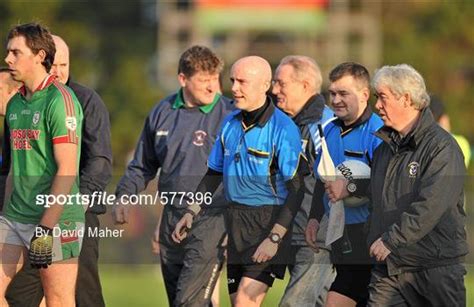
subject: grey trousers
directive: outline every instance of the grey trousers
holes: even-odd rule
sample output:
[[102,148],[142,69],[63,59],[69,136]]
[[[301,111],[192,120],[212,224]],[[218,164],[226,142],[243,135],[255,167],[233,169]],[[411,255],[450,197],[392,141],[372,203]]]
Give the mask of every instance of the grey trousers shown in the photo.
[[181,219],[183,211],[164,210],[160,227],[160,253],[161,267],[170,306],[208,306],[215,286],[224,262],[224,248],[221,246],[226,233],[223,211],[218,209],[210,209],[203,212],[196,217],[186,239],[180,245],[171,240],[171,234],[177,222]]
[[431,268],[413,272],[406,272],[393,276],[388,276],[385,267],[377,266],[372,270],[372,275],[369,287],[369,301],[368,306],[395,306],[399,307],[404,306],[418,306],[422,307],[433,306],[439,306],[462,307],[466,306],[466,292],[464,284],[464,276],[466,273],[465,265],[459,264]]

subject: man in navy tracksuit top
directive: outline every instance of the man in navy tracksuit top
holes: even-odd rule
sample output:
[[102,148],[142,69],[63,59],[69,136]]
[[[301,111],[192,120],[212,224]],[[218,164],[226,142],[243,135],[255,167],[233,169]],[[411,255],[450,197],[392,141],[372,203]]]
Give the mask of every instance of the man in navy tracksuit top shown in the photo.
[[[199,216],[186,241],[179,245],[171,240],[171,233],[175,225],[182,216],[188,203],[203,199],[203,195],[194,194],[197,186],[207,169],[206,161],[217,136],[220,123],[232,110],[230,101],[219,94],[219,74],[223,67],[223,63],[208,47],[194,46],[184,52],[179,63],[178,76],[181,88],[178,92],[166,98],[155,106],[146,120],[135,154],[117,188],[116,196],[136,194],[144,190],[148,182],[156,177],[157,171],[161,169],[159,177],[158,189],[161,194],[164,207],[159,234],[161,265],[170,306],[203,306],[208,305],[223,262],[223,250],[222,246],[225,236],[225,228],[223,212],[226,203],[222,193],[218,191],[214,196],[211,205],[206,197],[206,213]],[[116,207],[115,218],[117,223],[126,223],[128,219],[128,211],[126,205]],[[172,201],[173,193],[178,193]]]
[[[260,306],[268,289],[273,283],[275,277],[283,278],[287,260],[283,257],[290,247],[289,235],[285,236],[300,205],[303,194],[303,176],[307,174],[307,163],[301,148],[301,140],[299,130],[289,117],[274,106],[270,98],[265,95],[271,84],[271,68],[267,61],[258,56],[249,56],[238,60],[232,67],[231,73],[232,91],[238,111],[231,113],[221,125],[220,139],[215,143],[208,161],[209,171],[199,185],[198,191],[214,191],[218,184],[223,181],[226,198],[230,201],[227,224],[229,237],[228,250],[228,286],[234,306]],[[188,237],[186,233],[182,234],[182,228],[192,226],[194,219],[199,220],[201,207],[192,205],[176,227],[172,237],[177,243]]]
[[[310,168],[314,165],[320,145],[320,140],[317,125],[321,124],[324,128],[335,116],[332,110],[326,106],[324,98],[320,93],[322,81],[322,77],[318,64],[311,58],[299,55],[291,55],[282,59],[275,72],[272,91],[277,99],[277,106],[290,116],[298,127],[301,133],[303,149],[307,157]],[[321,244],[320,248],[316,251],[309,247],[305,239],[305,229],[307,224],[312,201],[315,179],[312,173],[304,177],[304,196],[301,207],[296,216],[292,227],[291,256],[289,268],[290,280],[280,303],[280,307],[303,306],[323,306],[329,287],[334,279],[335,275],[330,259],[330,251]],[[324,231],[319,231],[319,243],[323,243]]]
[[[330,105],[338,118],[330,123],[325,127],[324,132],[329,152],[335,166],[347,160],[358,160],[370,165],[375,150],[381,141],[374,134],[383,124],[381,119],[373,113],[367,103],[370,95],[369,84],[370,80],[368,70],[360,64],[350,62],[337,65],[331,72],[329,78],[331,82],[329,87],[330,99]],[[369,215],[367,202],[356,207],[344,206],[345,220],[345,234],[331,245],[332,249],[331,254],[337,275],[330,289],[327,299],[328,306],[365,306],[368,298],[368,286],[371,268],[364,227]],[[308,228],[318,229],[314,226],[322,217],[325,212],[328,216],[330,209],[329,201],[334,202],[341,200],[352,194],[363,195],[368,193],[368,179],[339,179],[335,181],[323,184],[320,179],[316,183]],[[315,164],[315,174],[321,156],[320,154]]]

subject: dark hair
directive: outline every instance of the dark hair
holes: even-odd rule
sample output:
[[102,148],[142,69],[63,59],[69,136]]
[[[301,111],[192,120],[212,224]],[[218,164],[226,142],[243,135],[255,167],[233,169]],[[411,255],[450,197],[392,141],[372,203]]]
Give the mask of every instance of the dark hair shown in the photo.
[[355,79],[363,84],[364,86],[369,87],[370,85],[370,76],[368,71],[363,65],[353,62],[345,62],[338,65],[332,69],[329,75],[330,82],[334,82],[345,76],[351,76]]
[[431,111],[436,122],[438,122],[441,117],[441,116],[445,114],[445,108],[443,103],[437,96],[431,95],[430,98],[430,103],[429,107]]
[[51,34],[48,29],[39,24],[35,23],[30,23],[26,24],[19,25],[11,29],[8,35],[7,39],[10,40],[15,37],[23,36],[25,38],[26,44],[31,50],[33,54],[37,55],[40,50],[44,50],[46,54],[45,58],[42,64],[46,69],[47,72],[49,72],[54,61],[56,50],[55,44]]
[[207,72],[211,74],[217,73],[218,75],[222,70],[224,65],[222,60],[212,51],[208,48],[204,46],[195,45],[186,50],[181,56],[179,62],[178,70],[178,74],[183,73],[187,77],[192,77],[195,73],[200,72]]

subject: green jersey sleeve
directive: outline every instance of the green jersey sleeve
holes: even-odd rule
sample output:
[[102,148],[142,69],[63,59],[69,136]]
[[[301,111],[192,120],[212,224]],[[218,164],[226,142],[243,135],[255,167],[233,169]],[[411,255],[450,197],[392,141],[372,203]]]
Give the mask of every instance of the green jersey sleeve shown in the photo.
[[79,144],[81,136],[82,122],[82,110],[78,101],[74,93],[70,89],[60,84],[57,88],[59,92],[52,100],[47,111],[48,127],[54,144],[67,143]]

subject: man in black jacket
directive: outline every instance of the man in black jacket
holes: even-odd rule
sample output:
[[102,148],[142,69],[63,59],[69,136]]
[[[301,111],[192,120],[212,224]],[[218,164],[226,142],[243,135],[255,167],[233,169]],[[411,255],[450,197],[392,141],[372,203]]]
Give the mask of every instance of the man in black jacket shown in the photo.
[[465,169],[461,150],[452,136],[436,124],[428,107],[430,101],[422,76],[411,66],[403,64],[394,66],[384,66],[376,72],[373,82],[377,98],[376,106],[385,125],[376,133],[385,142],[379,146],[374,155],[371,177],[376,179],[371,181],[372,211],[368,241],[371,254],[378,262],[372,272],[369,306],[466,306],[464,281],[465,269],[462,263],[464,255],[468,253],[466,239],[463,188]]
[[[55,59],[50,72],[56,75],[59,81],[70,87],[77,97],[83,109],[83,136],[81,146],[80,171],[80,194],[93,196],[93,192],[104,191],[112,176],[112,156],[109,114],[104,103],[98,94],[94,91],[70,80],[69,75],[69,49],[63,39],[57,36],[53,36],[56,47]],[[76,289],[76,306],[91,306],[98,307],[105,306],[98,271],[98,259],[99,237],[89,236],[88,229],[100,228],[98,215],[105,213],[106,209],[104,205],[98,204],[94,201],[85,214],[86,222],[83,243],[79,260],[79,268]],[[43,294],[39,275],[37,270],[26,264],[11,283],[6,296],[10,306],[38,306],[42,300]],[[8,170],[9,165],[2,165],[2,169]]]

